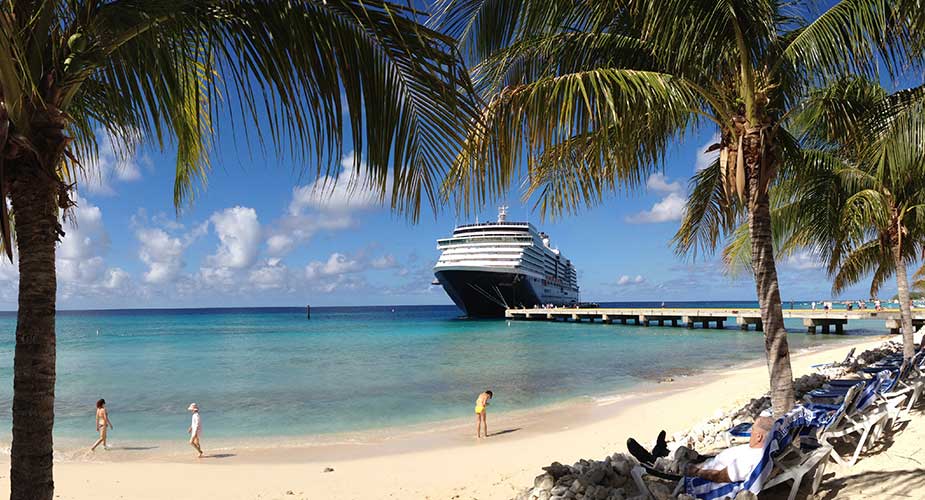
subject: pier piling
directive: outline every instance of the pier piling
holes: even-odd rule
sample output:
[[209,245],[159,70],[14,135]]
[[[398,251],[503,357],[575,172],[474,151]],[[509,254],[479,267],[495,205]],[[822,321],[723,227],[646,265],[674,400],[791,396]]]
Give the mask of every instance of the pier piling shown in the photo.
[[[613,324],[618,320],[620,324],[627,325],[631,319],[636,326],[650,326],[652,322],[657,322],[658,326],[683,326],[692,330],[698,322],[703,328],[710,328],[712,323],[716,329],[723,329],[726,321],[734,320],[741,330],[748,330],[749,325],[754,325],[756,332],[764,331],[760,311],[756,309],[716,309],[674,308],[670,309],[624,308],[560,308],[548,309],[538,308],[536,309],[508,309],[505,316],[510,319],[546,320],[550,321],[561,320],[579,322],[586,320],[592,323],[599,319],[605,324]],[[830,333],[834,329],[834,334],[843,334],[845,326],[849,320],[867,320],[874,319],[883,320],[887,329],[892,333],[900,333],[901,323],[898,311],[842,310],[784,310],[784,318],[801,319],[808,334],[815,334],[820,327],[823,333]],[[925,310],[918,309],[913,311],[913,326],[917,329],[925,325]],[[306,306],[306,317],[310,319],[310,307]]]

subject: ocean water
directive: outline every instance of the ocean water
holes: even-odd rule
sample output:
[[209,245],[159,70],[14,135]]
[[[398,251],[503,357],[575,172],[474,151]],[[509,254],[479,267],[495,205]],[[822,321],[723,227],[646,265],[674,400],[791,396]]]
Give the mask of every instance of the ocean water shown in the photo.
[[[58,347],[55,432],[58,438],[93,437],[94,401],[105,397],[115,428],[113,439],[167,439],[183,433],[188,425],[187,405],[195,400],[201,407],[206,435],[221,438],[308,435],[357,431],[470,416],[475,396],[484,389],[493,389],[492,412],[519,410],[581,397],[592,397],[629,391],[640,382],[763,358],[763,335],[739,330],[733,325],[724,331],[614,325],[462,319],[454,306],[314,308],[308,321],[303,308],[59,312],[57,321]],[[15,314],[0,314],[0,436],[8,442],[11,414]],[[849,341],[836,335],[805,335],[798,321],[788,324],[792,350]],[[882,322],[850,323],[849,335],[884,333]],[[746,303],[666,304],[670,306],[751,307],[756,304]]]

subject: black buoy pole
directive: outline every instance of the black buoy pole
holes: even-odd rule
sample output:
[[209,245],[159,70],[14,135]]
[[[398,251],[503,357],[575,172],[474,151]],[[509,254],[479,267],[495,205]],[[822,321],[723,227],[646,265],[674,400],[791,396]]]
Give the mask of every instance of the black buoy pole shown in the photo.
[[311,307],[312,306],[308,305],[306,307],[306,319],[311,319]]

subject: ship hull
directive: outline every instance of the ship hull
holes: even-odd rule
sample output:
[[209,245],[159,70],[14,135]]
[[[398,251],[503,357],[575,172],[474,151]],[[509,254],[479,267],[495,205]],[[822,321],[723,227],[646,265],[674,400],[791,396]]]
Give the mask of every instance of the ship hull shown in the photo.
[[468,270],[442,270],[435,273],[437,279],[453,302],[470,317],[503,317],[506,308],[521,307],[532,307],[542,304],[565,305],[577,302],[577,292],[573,293],[560,289],[550,294],[541,280],[521,273]]

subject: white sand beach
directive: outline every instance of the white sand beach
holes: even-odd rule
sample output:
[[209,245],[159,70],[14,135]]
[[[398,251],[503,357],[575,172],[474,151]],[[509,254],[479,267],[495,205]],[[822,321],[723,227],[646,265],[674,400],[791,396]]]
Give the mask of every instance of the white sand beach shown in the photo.
[[[56,498],[81,500],[103,498],[149,499],[196,499],[207,498],[242,499],[298,498],[311,499],[508,499],[533,480],[543,466],[553,461],[567,462],[625,451],[625,441],[630,435],[648,441],[661,429],[679,431],[713,415],[717,409],[740,405],[763,392],[767,384],[767,369],[762,363],[723,371],[703,373],[664,384],[653,384],[626,398],[564,405],[527,414],[488,414],[492,438],[476,441],[473,426],[463,422],[434,431],[406,430],[390,438],[381,433],[357,442],[307,446],[298,445],[261,448],[259,444],[210,450],[207,436],[203,439],[208,459],[196,460],[191,451],[179,446],[163,452],[143,452],[144,458],[134,457],[132,448],[98,453],[89,459],[66,459],[55,465]],[[919,415],[885,453],[865,458],[853,469],[830,468],[820,494],[877,496],[890,499],[901,490],[906,496],[911,472],[920,468],[924,419]],[[866,337],[853,344],[793,355],[794,375],[809,373],[811,365],[843,358],[852,345],[860,351],[879,345],[886,337]],[[893,469],[908,480],[899,485],[887,480]],[[9,490],[8,474],[1,474],[0,496]],[[912,496],[925,497],[925,483]]]

